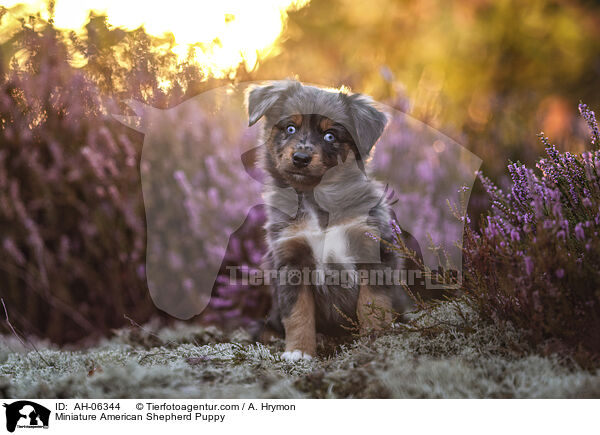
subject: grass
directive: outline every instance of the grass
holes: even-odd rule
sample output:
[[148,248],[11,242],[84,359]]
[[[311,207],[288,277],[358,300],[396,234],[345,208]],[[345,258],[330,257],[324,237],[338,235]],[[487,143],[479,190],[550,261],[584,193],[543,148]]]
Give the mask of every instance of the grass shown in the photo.
[[0,343],[0,396],[8,398],[134,398],[150,397],[165,398],[539,398],[600,397],[600,371],[581,370],[571,361],[556,355],[541,356],[530,349],[515,330],[509,327],[502,330],[480,321],[475,314],[460,304],[444,302],[418,320],[419,332],[396,328],[389,331],[336,344],[322,340],[319,346],[321,356],[316,360],[291,363],[280,360],[279,355],[283,348],[283,341],[276,339],[265,345],[253,343],[245,331],[223,332],[215,328],[182,323],[152,332],[152,324],[114,331],[114,336],[85,349],[59,349],[49,343],[37,342],[38,351],[27,350],[12,336],[2,336]]

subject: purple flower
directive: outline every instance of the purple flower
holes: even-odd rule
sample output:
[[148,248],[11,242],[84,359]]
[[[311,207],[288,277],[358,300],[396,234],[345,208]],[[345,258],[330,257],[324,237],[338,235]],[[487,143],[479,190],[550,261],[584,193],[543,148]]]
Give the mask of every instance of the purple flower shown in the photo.
[[381,241],[380,240],[380,238],[373,234],[369,232],[365,232],[365,235],[371,239],[377,242]]
[[515,229],[514,228],[511,232],[511,239],[514,241],[518,241],[520,240],[520,236],[518,231]]
[[534,269],[534,264],[531,258],[532,257],[526,256],[528,257],[524,257],[525,268],[527,275],[531,275]]
[[588,108],[587,104],[579,104],[579,110],[582,116],[586,121],[591,132],[591,141],[592,145],[600,146],[600,133],[594,111]]
[[585,232],[583,228],[583,224],[582,223],[578,223],[575,227],[574,232],[577,239],[582,241],[583,240],[585,239]]
[[395,220],[391,220],[390,223],[391,226],[394,233],[396,237],[401,237],[399,236],[403,233],[402,232],[398,224]]

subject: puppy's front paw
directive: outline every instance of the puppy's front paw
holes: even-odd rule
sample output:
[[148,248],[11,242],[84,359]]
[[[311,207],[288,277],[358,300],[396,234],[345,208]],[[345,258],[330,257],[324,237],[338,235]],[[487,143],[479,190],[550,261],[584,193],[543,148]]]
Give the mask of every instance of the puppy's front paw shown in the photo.
[[281,359],[282,359],[289,362],[293,362],[298,361],[301,359],[307,360],[311,360],[313,358],[310,354],[303,352],[299,350],[294,350],[292,351],[286,351],[281,354]]

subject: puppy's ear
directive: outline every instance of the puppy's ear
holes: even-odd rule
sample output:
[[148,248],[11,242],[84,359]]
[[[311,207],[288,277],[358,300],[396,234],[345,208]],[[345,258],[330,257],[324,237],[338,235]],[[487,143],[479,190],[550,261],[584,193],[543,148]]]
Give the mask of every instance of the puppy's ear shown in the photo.
[[290,80],[283,80],[285,81],[274,82],[268,85],[262,86],[252,86],[249,90],[247,96],[247,103],[249,119],[249,126],[254,125],[279,99],[285,91],[294,86],[298,86],[298,82]]
[[387,115],[374,107],[374,103],[371,98],[361,94],[354,94],[349,96],[350,108],[356,134],[357,146],[362,158],[366,158],[377,141],[383,132],[388,121]]

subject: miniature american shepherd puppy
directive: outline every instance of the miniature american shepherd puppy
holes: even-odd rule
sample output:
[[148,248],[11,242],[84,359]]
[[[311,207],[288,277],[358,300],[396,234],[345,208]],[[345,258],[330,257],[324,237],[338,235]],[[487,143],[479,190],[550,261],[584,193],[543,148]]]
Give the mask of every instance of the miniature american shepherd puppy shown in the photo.
[[302,84],[297,81],[287,80],[250,88],[247,99],[250,126],[264,117],[260,162],[267,175],[264,193],[267,210],[266,231],[268,250],[264,266],[278,275],[271,283],[273,302],[267,326],[285,334],[285,351],[281,358],[293,361],[316,356],[316,333],[333,336],[347,334],[349,324],[359,325],[361,331],[382,327],[391,320],[391,313],[404,311],[410,302],[402,288],[372,279],[372,272],[399,268],[401,260],[379,240],[392,241],[391,212],[384,190],[380,184],[368,178],[366,169],[370,153],[386,126],[387,118],[367,96],[341,91],[332,91]]

